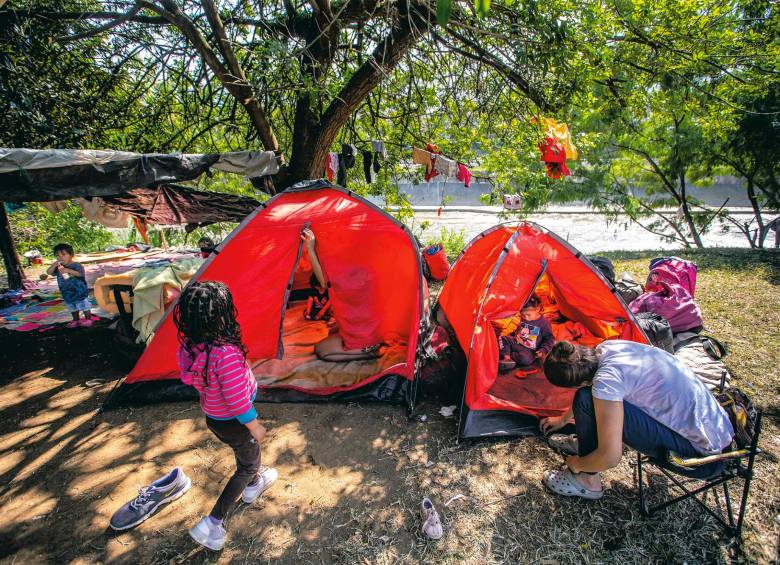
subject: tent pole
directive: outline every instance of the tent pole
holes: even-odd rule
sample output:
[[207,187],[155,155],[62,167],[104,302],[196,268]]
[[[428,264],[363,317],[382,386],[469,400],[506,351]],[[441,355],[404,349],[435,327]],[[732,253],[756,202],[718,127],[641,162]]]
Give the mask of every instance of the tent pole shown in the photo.
[[2,253],[3,260],[7,275],[9,289],[16,289],[21,288],[25,275],[18,257],[10,228],[10,224],[4,203],[0,202],[0,253]]

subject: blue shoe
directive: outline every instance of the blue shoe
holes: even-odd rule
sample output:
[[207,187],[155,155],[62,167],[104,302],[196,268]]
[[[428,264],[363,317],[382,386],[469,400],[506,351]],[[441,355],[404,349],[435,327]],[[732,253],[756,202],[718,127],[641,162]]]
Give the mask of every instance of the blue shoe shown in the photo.
[[110,528],[116,531],[122,531],[135,527],[153,515],[159,507],[181,497],[191,488],[191,481],[181,469],[177,467],[167,475],[155,481],[150,485],[139,490],[139,495],[115,512],[110,521]]

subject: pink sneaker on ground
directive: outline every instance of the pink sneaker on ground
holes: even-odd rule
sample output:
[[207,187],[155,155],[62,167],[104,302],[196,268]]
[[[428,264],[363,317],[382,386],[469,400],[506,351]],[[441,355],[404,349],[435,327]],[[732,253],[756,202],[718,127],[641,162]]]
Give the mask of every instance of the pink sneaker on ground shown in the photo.
[[82,327],[89,327],[93,324],[94,320],[91,318],[85,318],[78,321],[78,325]]

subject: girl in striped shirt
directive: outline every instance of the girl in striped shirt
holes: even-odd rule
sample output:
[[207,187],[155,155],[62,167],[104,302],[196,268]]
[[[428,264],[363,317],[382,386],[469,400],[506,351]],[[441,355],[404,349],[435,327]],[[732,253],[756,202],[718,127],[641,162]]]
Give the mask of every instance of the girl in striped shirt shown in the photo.
[[222,282],[192,282],[183,291],[173,313],[180,343],[178,357],[182,381],[198,391],[207,426],[219,440],[231,447],[236,459],[236,471],[227,483],[210,513],[190,530],[191,537],[205,547],[217,551],[223,549],[226,532],[223,523],[224,518],[236,505],[240,496],[245,503],[251,503],[277,480],[276,469],[262,467],[260,463],[261,445],[267,430],[259,423],[253,403],[257,392],[257,383],[246,361],[246,350],[242,342],[236,309],[230,291]]

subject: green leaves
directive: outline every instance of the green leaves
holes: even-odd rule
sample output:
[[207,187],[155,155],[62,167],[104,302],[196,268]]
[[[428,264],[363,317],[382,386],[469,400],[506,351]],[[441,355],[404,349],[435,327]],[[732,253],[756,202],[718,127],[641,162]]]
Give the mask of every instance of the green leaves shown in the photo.
[[446,26],[451,18],[452,8],[452,0],[437,0],[436,7],[436,14],[437,22],[442,26]]
[[[437,0],[436,7],[436,18],[439,25],[446,26],[449,22],[451,18],[453,5],[453,0]],[[477,15],[484,18],[488,15],[491,4],[491,0],[474,0],[474,7]]]
[[491,0],[474,0],[474,4],[477,14],[482,17],[486,17],[489,11],[491,3]]

